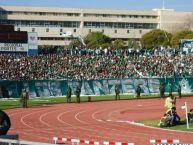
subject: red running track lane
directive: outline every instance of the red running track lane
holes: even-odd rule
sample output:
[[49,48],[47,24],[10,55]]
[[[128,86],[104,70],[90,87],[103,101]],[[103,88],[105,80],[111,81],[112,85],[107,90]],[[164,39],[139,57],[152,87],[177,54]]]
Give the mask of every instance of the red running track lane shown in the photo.
[[[193,133],[185,132],[172,131],[160,129],[151,128],[143,126],[138,126],[131,123],[132,121],[149,120],[160,119],[165,112],[164,104],[164,100],[158,99],[141,99],[139,100],[127,100],[111,101],[91,102],[76,104],[77,103],[68,104],[64,103],[64,104],[35,107],[24,109],[21,108],[15,109],[6,110],[10,117],[11,118],[12,126],[8,134],[19,134],[19,138],[23,140],[42,142],[53,143],[53,137],[60,137],[79,138],[81,139],[98,141],[101,143],[104,141],[111,141],[124,142],[135,143],[135,145],[150,145],[150,139],[179,139],[181,143],[193,143]],[[181,110],[180,107],[186,100],[189,108],[193,108],[193,97],[185,97],[187,98],[177,99],[177,112],[183,119],[184,115],[184,110]]]

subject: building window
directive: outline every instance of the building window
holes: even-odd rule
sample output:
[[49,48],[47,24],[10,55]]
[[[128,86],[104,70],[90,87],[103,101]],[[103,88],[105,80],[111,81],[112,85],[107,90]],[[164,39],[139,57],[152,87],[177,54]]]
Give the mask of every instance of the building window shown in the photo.
[[75,32],[73,33],[76,33],[76,29],[72,30]]
[[91,31],[91,29],[89,29],[89,34]]
[[32,32],[35,32],[35,28],[32,28]]
[[142,32],[142,30],[139,30],[140,35]]
[[63,29],[60,29],[60,32],[63,32]]
[[20,31],[20,28],[17,28],[17,31]]
[[128,31],[127,29],[127,33],[130,33],[129,29]]
[[46,32],[49,32],[49,28],[46,28]]
[[114,33],[117,33],[117,30],[115,30]]

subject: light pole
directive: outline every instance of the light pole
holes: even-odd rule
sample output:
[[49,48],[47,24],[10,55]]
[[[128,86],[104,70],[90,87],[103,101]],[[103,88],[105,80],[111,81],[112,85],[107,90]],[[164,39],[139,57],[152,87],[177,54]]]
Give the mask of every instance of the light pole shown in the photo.
[[162,0],[162,8],[164,11],[165,7],[165,0]]

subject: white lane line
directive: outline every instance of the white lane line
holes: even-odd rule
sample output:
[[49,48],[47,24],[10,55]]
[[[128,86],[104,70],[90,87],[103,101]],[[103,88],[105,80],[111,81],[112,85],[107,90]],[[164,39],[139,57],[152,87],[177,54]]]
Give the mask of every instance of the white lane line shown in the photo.
[[104,108],[103,110],[99,110],[94,112],[95,113],[91,113],[93,114],[91,115],[93,120],[100,122],[104,122],[104,120],[100,119],[98,119],[94,116],[97,114],[105,110]]
[[[147,127],[149,126],[142,125],[144,124],[136,123],[133,121],[123,121],[117,120],[121,122],[119,123],[124,123],[122,122],[127,123],[129,123],[127,124],[138,126]],[[135,132],[133,131],[132,133],[142,136],[147,135],[148,136],[150,135],[153,136],[157,137],[160,136],[155,134],[149,133],[146,131],[146,133]],[[92,113],[92,118],[97,121],[101,120],[99,118],[98,120],[95,116],[96,114],[101,112],[102,111],[99,111],[95,112],[93,115]],[[183,131],[173,131],[169,133],[167,134],[175,135],[175,133],[171,133],[174,132],[185,132]],[[122,127],[121,125],[113,124],[115,126]],[[155,127],[148,127],[150,128],[154,128]],[[161,127],[160,130],[164,130],[166,129],[161,129]],[[159,128],[155,128],[155,129],[159,129]],[[105,121],[106,120],[102,121],[105,122]],[[106,119],[109,120],[111,119]],[[113,112],[115,112],[114,110]],[[113,123],[113,121],[110,122],[112,122]],[[168,131],[170,131],[169,129]],[[127,108],[128,110],[128,107]],[[132,107],[131,108],[132,110]],[[114,123],[115,121],[116,122],[115,120]]]
[[[110,135],[119,137],[117,136],[120,136],[126,138],[130,137],[135,138],[139,138],[135,136],[135,137],[132,135],[125,135],[122,133],[116,133],[120,131],[120,130],[107,127],[105,127],[102,125],[99,126],[94,124],[91,126],[97,126],[95,127],[100,128],[100,132],[102,129],[104,133]],[[100,122],[99,120],[94,117],[94,115],[97,113],[102,112],[105,110],[100,111],[102,110],[98,111],[95,112],[91,114],[93,115],[91,115],[93,119]],[[98,132],[96,128],[94,128],[96,129],[91,131]],[[106,124],[107,122],[107,121],[104,121],[102,122]],[[108,120],[108,121],[109,122],[113,121],[112,120]],[[147,138],[145,137],[141,137],[145,139]],[[79,115],[81,114],[80,112]]]
[[85,125],[90,124],[86,122],[79,119],[78,118],[79,115],[85,112],[88,112],[86,111],[80,111],[82,112],[77,112],[79,113],[75,114],[75,116],[74,116],[76,120]]
[[[46,111],[49,111],[47,110],[41,110],[39,111],[34,111],[31,113],[25,114],[27,115],[22,116],[20,120],[22,124],[30,128],[35,129],[36,129],[36,128],[29,125],[24,121],[24,119],[32,115]],[[49,109],[50,111],[52,110],[50,109]]]
[[[66,108],[62,108],[62,110],[60,109],[55,110],[50,112],[49,110],[47,113],[42,114],[39,118],[40,122],[44,124],[49,127],[53,127],[53,126],[49,124],[45,121],[44,122],[43,118],[49,115],[50,114],[60,111],[65,111],[61,113],[62,115],[69,112],[70,112],[74,111],[72,110],[68,111],[70,110],[66,111],[66,109],[74,109],[73,107],[71,108],[68,106]],[[61,119],[59,119],[60,115],[61,114],[57,115],[57,120],[60,122],[59,120]],[[54,126],[54,128],[55,128],[55,127]]]
[[[90,129],[83,127],[76,127],[93,133],[94,131],[97,135],[99,131],[98,129],[97,131],[96,127],[103,129],[103,130],[103,131],[99,130],[101,131],[99,132],[104,132],[104,134],[108,135],[107,134],[111,136],[111,135],[115,137],[111,138],[113,137],[102,136],[94,135],[89,135],[90,136],[93,138],[93,136],[96,138],[96,137],[99,138],[103,138],[105,141],[105,139],[108,140],[112,140],[116,137],[114,136],[122,136],[126,138],[129,136],[124,135],[116,134],[112,132],[111,134],[109,131],[115,131],[111,128],[106,128],[102,126],[99,126],[94,124],[91,126],[96,126],[94,127],[95,129]],[[88,125],[90,123],[81,120],[77,117],[80,115],[82,115],[80,114],[87,112],[85,111],[80,111],[82,112],[78,112],[75,116],[75,120],[76,118],[77,120],[78,121],[84,124],[84,125]],[[105,132],[104,129],[106,129],[106,130]],[[89,136],[87,135],[91,133],[89,133],[86,135]]]

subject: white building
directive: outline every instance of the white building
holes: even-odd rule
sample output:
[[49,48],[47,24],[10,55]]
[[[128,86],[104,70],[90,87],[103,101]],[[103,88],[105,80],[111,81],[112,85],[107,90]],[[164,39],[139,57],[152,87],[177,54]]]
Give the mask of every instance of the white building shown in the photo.
[[106,35],[114,39],[119,38],[126,40],[129,38],[139,39],[142,35],[151,30],[158,28],[163,29],[171,31],[174,26],[180,24],[184,23],[188,16],[192,14],[189,12],[177,12],[173,10],[152,10],[147,11],[137,10],[128,10],[106,9],[92,9],[70,8],[30,7],[9,6],[0,6],[0,24],[11,24],[15,25],[15,30],[18,31],[38,32],[38,45],[65,45],[66,43],[65,38],[59,34],[70,30],[74,35],[81,35],[82,37],[86,36],[90,32],[97,31],[101,31]]

